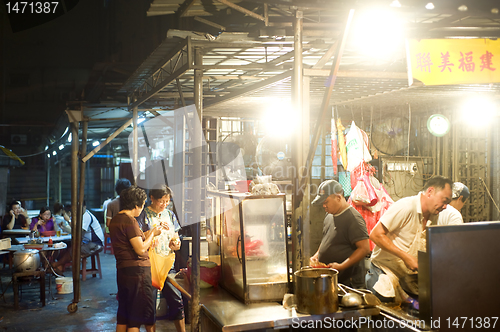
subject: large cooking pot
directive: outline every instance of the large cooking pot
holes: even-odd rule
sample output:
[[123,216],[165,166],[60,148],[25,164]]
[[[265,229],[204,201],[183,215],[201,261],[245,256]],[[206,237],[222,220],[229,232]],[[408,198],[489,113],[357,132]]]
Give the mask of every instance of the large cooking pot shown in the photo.
[[297,311],[301,313],[310,314],[327,314],[336,312],[338,309],[338,300],[337,279],[338,271],[330,268],[316,268],[306,267],[294,273],[295,277],[295,294],[297,301]]
[[40,266],[40,260],[39,251],[34,249],[25,249],[19,250],[14,252],[14,268],[16,272],[27,272],[36,271]]

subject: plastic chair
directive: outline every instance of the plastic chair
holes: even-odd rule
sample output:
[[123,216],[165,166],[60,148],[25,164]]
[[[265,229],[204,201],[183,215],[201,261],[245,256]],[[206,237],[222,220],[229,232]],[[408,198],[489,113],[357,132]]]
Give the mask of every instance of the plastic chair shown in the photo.
[[104,238],[105,236],[104,243],[104,248],[103,252],[106,253],[106,250],[109,250],[114,256],[113,246],[112,248],[111,239],[109,233],[105,233]]

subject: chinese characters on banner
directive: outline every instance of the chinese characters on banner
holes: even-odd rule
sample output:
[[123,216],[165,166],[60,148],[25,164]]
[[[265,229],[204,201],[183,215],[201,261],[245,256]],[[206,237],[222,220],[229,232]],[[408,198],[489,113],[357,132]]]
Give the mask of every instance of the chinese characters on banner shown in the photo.
[[409,85],[412,85],[414,79],[418,80],[427,85],[467,84],[484,83],[493,83],[500,82],[500,40],[480,39],[425,39],[421,40],[407,40],[407,53]]

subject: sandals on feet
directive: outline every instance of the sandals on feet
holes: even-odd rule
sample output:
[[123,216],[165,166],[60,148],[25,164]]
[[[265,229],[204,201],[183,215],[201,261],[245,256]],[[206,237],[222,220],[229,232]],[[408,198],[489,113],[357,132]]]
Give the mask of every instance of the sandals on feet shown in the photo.
[[63,270],[60,266],[54,267],[52,264],[51,267],[53,271],[54,272],[58,275],[62,277],[64,277]]

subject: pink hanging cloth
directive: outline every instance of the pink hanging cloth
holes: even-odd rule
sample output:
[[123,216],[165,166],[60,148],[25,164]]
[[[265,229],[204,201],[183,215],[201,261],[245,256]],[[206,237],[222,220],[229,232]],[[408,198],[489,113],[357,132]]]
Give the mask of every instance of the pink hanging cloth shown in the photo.
[[337,160],[338,159],[337,154],[337,140],[335,120],[332,117],[331,122],[331,154],[333,167],[333,171],[334,175],[336,175],[338,171]]

